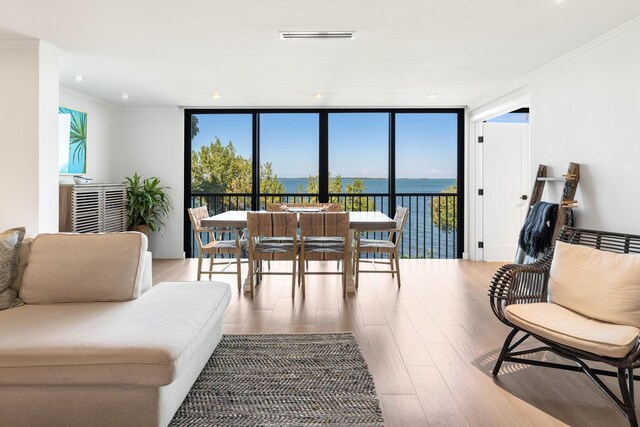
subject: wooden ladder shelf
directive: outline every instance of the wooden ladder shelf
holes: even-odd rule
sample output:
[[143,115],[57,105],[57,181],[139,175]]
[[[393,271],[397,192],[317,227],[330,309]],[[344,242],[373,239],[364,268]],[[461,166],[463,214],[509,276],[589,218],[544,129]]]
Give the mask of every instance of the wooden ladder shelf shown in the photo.
[[541,164],[538,169],[527,212],[527,216],[530,214],[532,206],[536,203],[542,200],[543,193],[547,182],[564,182],[564,186],[559,206],[558,213],[552,240],[555,241],[560,231],[565,224],[567,219],[569,209],[577,207],[577,203],[575,196],[580,176],[580,164],[571,162],[569,166],[566,174],[561,177],[547,177],[547,166]]

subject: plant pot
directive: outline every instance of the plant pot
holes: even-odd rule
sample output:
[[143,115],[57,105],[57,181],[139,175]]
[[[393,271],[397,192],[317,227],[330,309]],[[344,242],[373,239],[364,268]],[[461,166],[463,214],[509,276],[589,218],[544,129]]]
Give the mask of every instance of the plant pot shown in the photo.
[[149,238],[151,235],[151,231],[147,225],[139,225],[139,226],[130,228],[131,231],[136,231],[146,235]]

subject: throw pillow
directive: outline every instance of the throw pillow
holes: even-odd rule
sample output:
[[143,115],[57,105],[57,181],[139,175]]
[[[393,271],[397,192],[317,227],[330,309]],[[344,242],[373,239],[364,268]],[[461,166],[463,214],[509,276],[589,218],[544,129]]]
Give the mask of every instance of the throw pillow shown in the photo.
[[25,232],[25,228],[14,228],[0,233],[0,309],[10,308],[15,297],[15,292],[5,292],[11,286],[17,274],[18,269],[19,251]]

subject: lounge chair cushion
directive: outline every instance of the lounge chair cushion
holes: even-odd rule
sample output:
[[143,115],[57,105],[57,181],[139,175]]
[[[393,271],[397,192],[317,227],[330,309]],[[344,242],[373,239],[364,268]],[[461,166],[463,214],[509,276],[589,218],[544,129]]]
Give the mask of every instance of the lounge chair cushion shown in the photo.
[[640,329],[633,326],[621,325],[604,322],[586,317],[554,303],[533,303],[529,304],[514,304],[506,307],[505,314],[507,320],[520,328],[539,336],[560,344],[603,356],[615,358],[621,358],[625,356],[635,347],[640,333]]
[[557,242],[550,272],[549,289],[550,301],[590,318],[617,324],[634,326],[640,328],[640,254],[620,254],[562,242]]

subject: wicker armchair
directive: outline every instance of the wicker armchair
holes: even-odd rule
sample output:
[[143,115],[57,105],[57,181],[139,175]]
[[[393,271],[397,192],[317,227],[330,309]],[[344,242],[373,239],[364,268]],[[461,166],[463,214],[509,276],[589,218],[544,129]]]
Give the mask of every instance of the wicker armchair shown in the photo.
[[[489,291],[490,305],[497,318],[505,324],[513,328],[506,339],[493,370],[493,376],[497,375],[503,362],[510,362],[554,368],[585,373],[613,402],[627,418],[631,426],[638,426],[634,400],[634,381],[640,378],[633,373],[634,369],[640,366],[640,339],[637,334],[640,330],[635,322],[613,322],[575,313],[553,303],[554,295],[549,288],[554,253],[559,251],[557,242],[553,250],[536,263],[528,265],[506,265],[499,269],[493,278]],[[640,236],[564,227],[559,235],[557,241],[615,253],[640,253]],[[536,327],[513,313],[535,313],[535,310],[559,307],[555,310],[565,310],[579,322],[578,326],[587,334],[592,333],[591,325],[602,329],[603,340],[594,342],[600,346],[600,350],[586,351],[595,347],[579,336],[580,330],[573,327],[578,333],[570,335],[563,330],[551,331]],[[569,360],[575,364],[554,363],[521,357],[541,351],[549,351]],[[608,388],[599,376],[617,377],[621,398]],[[516,349],[529,337],[534,337],[544,345],[522,350]],[[600,362],[616,368],[615,371],[591,367],[585,362]],[[626,335],[624,347],[613,342],[621,329]],[[583,298],[590,295],[577,286],[575,290]],[[518,333],[524,334],[512,344]],[[606,328],[611,328],[614,333],[608,334]],[[518,304],[532,304],[527,306],[514,306]],[[573,340],[570,346],[566,336]]]

